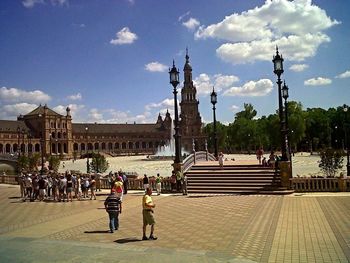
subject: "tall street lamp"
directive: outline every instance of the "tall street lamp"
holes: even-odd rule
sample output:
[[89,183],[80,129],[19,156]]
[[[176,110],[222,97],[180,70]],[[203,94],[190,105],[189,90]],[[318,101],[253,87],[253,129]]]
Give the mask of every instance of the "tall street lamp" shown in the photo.
[[284,125],[285,125],[284,130],[284,135],[285,143],[287,151],[286,150],[287,159],[290,160],[291,160],[291,156],[289,139],[289,135],[288,118],[288,105],[287,100],[289,96],[289,89],[285,82],[285,80],[282,89],[282,96],[284,100],[284,109],[285,117],[284,115],[285,120]]
[[279,55],[278,48],[276,45],[276,55],[274,56],[272,61],[274,65],[274,71],[273,71],[277,76],[278,78],[276,83],[278,84],[278,91],[279,111],[280,126],[281,138],[282,162],[283,161],[287,161],[286,149],[285,134],[284,124],[283,107],[282,103],[281,86],[282,82],[280,77],[284,71],[283,68],[283,63],[284,59],[283,59],[282,55]]
[[175,132],[174,136],[175,142],[175,157],[174,164],[180,164],[181,160],[181,144],[180,139],[181,141],[181,136],[179,133],[179,120],[178,113],[177,94],[177,90],[176,88],[179,83],[179,71],[176,69],[175,64],[173,59],[173,66],[171,70],[169,68],[170,82],[173,87],[174,100],[175,116],[175,129],[174,127]]
[[89,157],[88,154],[88,127],[85,127],[86,137],[86,147],[87,161],[86,160],[87,173],[90,173]]
[[216,114],[215,110],[216,110],[215,104],[217,103],[217,94],[214,89],[214,87],[213,86],[213,90],[211,94],[211,102],[213,106],[213,118],[214,138],[214,147],[215,151],[214,154],[217,159],[218,157],[218,151],[217,138],[216,121]]
[[349,152],[348,137],[349,127],[349,123],[346,122],[347,118],[348,110],[348,106],[344,104],[343,109],[345,117],[344,120],[344,132],[345,138],[344,136],[346,150],[347,152],[347,165],[346,163],[347,169],[347,176],[350,176],[350,169]]
[[41,152],[41,169],[40,174],[43,175],[44,171],[44,138],[42,137],[40,138]]

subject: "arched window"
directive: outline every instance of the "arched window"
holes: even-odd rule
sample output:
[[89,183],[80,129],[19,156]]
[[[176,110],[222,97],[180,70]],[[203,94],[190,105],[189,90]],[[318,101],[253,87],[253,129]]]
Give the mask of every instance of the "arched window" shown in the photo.
[[33,145],[32,144],[28,144],[28,152],[31,153],[33,152]]
[[1,152],[2,154],[4,149],[2,148],[4,148],[2,143],[1,145],[0,143],[0,154]]
[[133,149],[133,144],[134,143],[130,142],[129,141],[128,146],[129,149]]
[[115,149],[119,149],[120,147],[119,143],[115,143]]
[[103,150],[106,150],[106,144],[103,142],[101,146],[102,151]]
[[139,149],[140,148],[140,144],[141,143],[137,142],[135,144],[136,149]]
[[11,145],[10,144],[6,144],[5,149],[5,153],[9,153],[7,154],[11,153]]
[[113,148],[113,144],[112,143],[108,143],[108,150],[110,150],[110,152]]
[[58,143],[57,145],[58,153],[59,155],[62,151],[62,147],[61,143]]
[[94,149],[97,150],[99,150],[99,143],[96,142],[94,145]]
[[149,142],[149,148],[153,148],[153,142]]
[[74,143],[73,145],[73,149],[74,151],[78,151],[78,143]]
[[142,142],[142,148],[145,149],[146,149],[146,142]]
[[80,144],[81,151],[85,151],[86,150],[85,145],[85,143],[81,143],[81,146]]
[[15,142],[15,144],[13,144],[12,149],[13,147],[13,152],[18,152],[18,146]]
[[61,137],[61,132],[58,132],[57,135],[58,139],[62,138]]
[[93,150],[93,146],[92,143],[88,143],[88,150]]
[[63,151],[64,153],[68,153],[68,150],[67,145],[65,142],[63,145]]
[[126,149],[126,143],[124,141],[122,144],[122,149]]
[[35,145],[35,152],[40,152],[40,145],[41,144],[37,143]]

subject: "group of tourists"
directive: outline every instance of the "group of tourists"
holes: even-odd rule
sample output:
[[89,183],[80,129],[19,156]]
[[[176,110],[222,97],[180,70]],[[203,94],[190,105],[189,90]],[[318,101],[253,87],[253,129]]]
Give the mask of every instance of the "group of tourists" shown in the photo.
[[20,188],[21,197],[24,203],[26,200],[33,201],[37,200],[42,201],[48,200],[60,202],[72,202],[74,198],[78,200],[91,199],[96,200],[96,189],[101,192],[99,175],[95,175],[83,174],[84,175],[71,174],[67,172],[66,174],[58,173],[51,173],[47,175],[39,175],[35,173],[32,174],[28,173],[23,173],[18,177],[18,181]]
[[256,152],[257,159],[258,161],[262,166],[275,168],[276,164],[277,161],[278,163],[278,158],[274,151],[271,151],[269,156],[267,160],[265,156],[264,158],[264,152],[262,148],[259,148]]

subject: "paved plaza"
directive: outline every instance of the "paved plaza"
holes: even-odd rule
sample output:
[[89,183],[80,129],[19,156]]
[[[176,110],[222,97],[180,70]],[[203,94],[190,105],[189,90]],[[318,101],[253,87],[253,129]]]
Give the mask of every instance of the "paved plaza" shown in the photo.
[[141,200],[142,192],[132,191],[124,197],[123,212],[120,217],[120,229],[113,234],[108,233],[108,218],[103,205],[107,192],[101,192],[96,201],[75,201],[67,203],[41,202],[21,202],[18,186],[0,185],[0,262],[350,262],[350,193],[333,193],[295,194],[286,196],[270,195],[193,195],[188,197],[180,195],[162,195],[153,197],[156,204],[155,215],[157,223],[155,233],[159,239],[155,241],[141,241],[142,231]]

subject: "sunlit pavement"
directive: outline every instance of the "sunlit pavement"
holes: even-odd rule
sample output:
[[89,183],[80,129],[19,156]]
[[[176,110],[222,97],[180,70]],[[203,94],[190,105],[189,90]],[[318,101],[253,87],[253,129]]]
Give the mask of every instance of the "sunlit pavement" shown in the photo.
[[19,197],[19,190],[17,186],[0,185],[0,262],[350,262],[350,193],[340,193],[294,194],[289,196],[240,195],[199,195],[183,196],[179,194],[154,196],[156,225],[155,233],[159,239],[155,241],[141,241],[142,229],[141,201],[143,191],[131,191],[124,197],[123,212],[120,217],[120,229],[112,234],[108,232],[108,218],[103,205],[107,192],[98,192],[98,201],[90,200],[59,203],[51,202],[23,202]]

